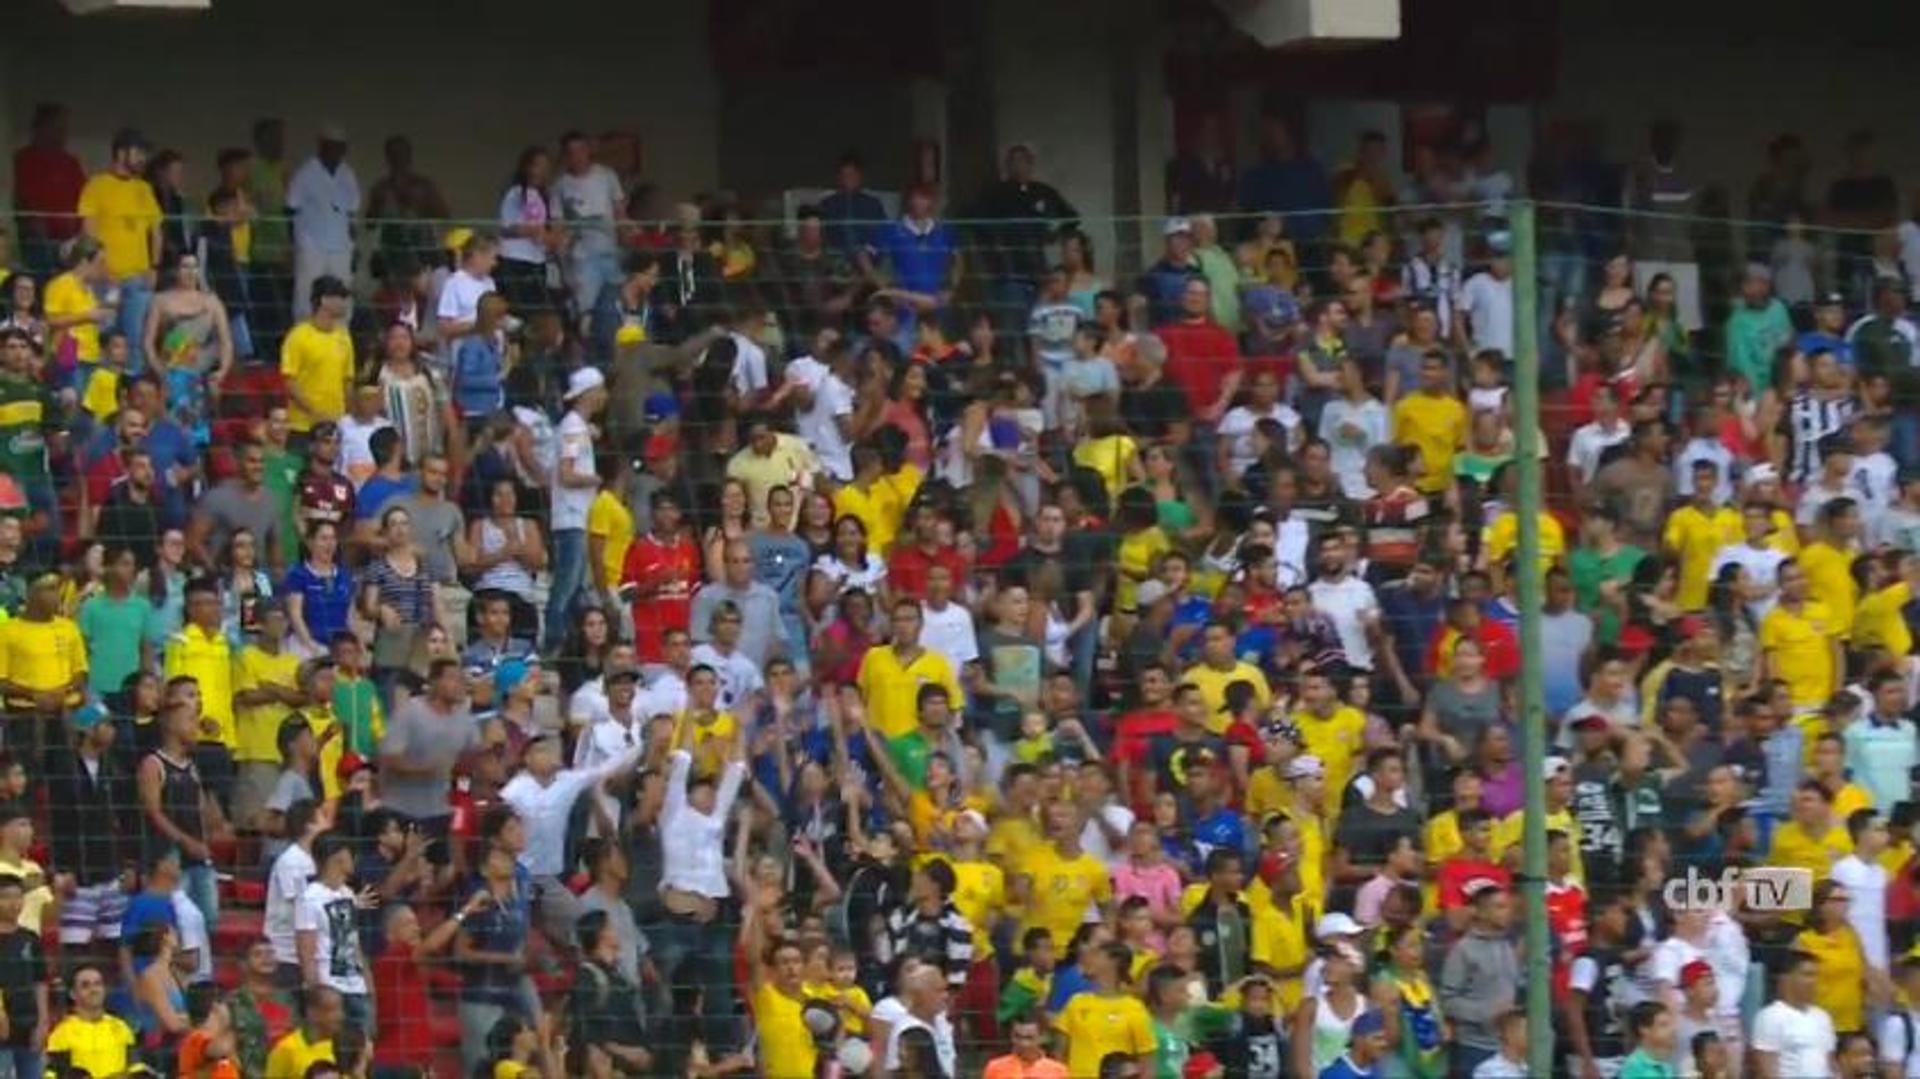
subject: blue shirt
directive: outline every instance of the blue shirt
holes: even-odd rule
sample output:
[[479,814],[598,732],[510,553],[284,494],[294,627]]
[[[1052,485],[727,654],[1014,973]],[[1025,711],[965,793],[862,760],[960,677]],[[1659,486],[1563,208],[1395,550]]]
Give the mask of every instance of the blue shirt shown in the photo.
[[[513,892],[505,902],[489,904],[484,910],[468,917],[462,927],[477,950],[496,953],[521,954],[529,937],[533,891],[531,875],[525,867],[515,863]],[[523,1005],[520,989],[522,974],[497,964],[475,963],[465,966],[461,998],[463,1003],[488,1004],[519,1010]],[[476,888],[484,888],[485,884],[477,880],[464,894],[471,895]]]
[[943,222],[930,222],[923,232],[903,218],[888,224],[880,234],[877,251],[890,267],[897,285],[909,291],[935,295],[946,287],[957,244],[953,230]]
[[1224,808],[1211,815],[1194,823],[1191,832],[1194,843],[1203,849],[1202,862],[1206,854],[1216,849],[1227,849],[1239,854],[1244,858],[1249,854],[1248,834],[1243,816],[1228,808]]
[[1354,1064],[1349,1055],[1344,1054],[1319,1072],[1319,1079],[1373,1079],[1378,1073],[1376,1069],[1370,1068],[1363,1069]]
[[377,520],[381,512],[392,499],[413,493],[418,487],[414,476],[404,476],[397,480],[375,473],[361,488],[355,500],[355,520]]
[[[1315,160],[1303,157],[1285,161],[1262,161],[1243,173],[1240,202],[1243,208],[1250,211],[1285,213],[1310,210],[1327,210],[1334,206],[1333,190],[1325,172]],[[1311,241],[1327,233],[1333,214],[1306,214],[1287,222],[1287,233],[1296,240]]]
[[1431,597],[1422,597],[1411,588],[1403,584],[1395,584],[1380,588],[1377,592],[1382,627],[1391,635],[1394,650],[1403,670],[1410,680],[1418,680],[1425,671],[1428,646],[1445,620],[1446,596],[1437,592]]
[[483,417],[491,415],[504,407],[504,354],[500,343],[492,338],[475,334],[462,337],[454,351],[451,375],[451,392],[456,405],[464,417]]
[[1817,331],[1802,332],[1796,343],[1797,349],[1804,354],[1810,355],[1816,351],[1829,351],[1840,365],[1851,367],[1854,361],[1850,344],[1842,337]]
[[299,594],[303,599],[303,617],[312,640],[326,646],[334,634],[347,628],[348,613],[353,601],[353,579],[349,570],[338,566],[330,578],[321,576],[303,559],[289,571],[280,588],[281,595]]
[[136,938],[140,930],[150,924],[163,924],[178,929],[174,905],[170,896],[161,896],[142,891],[130,897],[121,925],[121,939],[130,943]]
[[872,248],[878,245],[879,234],[887,218],[886,210],[878,198],[863,189],[852,192],[836,191],[820,200],[817,206],[822,219],[824,242],[829,247],[850,254],[860,248]]

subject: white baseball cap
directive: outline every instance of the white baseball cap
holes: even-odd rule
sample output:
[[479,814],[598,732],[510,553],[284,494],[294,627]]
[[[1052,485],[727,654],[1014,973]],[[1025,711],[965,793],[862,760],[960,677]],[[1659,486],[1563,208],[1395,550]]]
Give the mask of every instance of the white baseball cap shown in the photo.
[[606,384],[605,377],[597,367],[584,366],[572,372],[569,377],[565,400],[570,402],[593,390],[603,388]]

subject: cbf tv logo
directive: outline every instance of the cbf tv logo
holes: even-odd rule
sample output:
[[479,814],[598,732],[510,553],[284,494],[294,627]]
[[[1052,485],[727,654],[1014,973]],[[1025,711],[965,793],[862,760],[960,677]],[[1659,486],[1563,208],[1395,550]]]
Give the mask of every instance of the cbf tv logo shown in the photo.
[[1756,867],[1743,870],[1729,867],[1716,878],[1702,875],[1690,867],[1684,877],[1667,880],[1663,886],[1662,897],[1670,911],[1747,909],[1758,912],[1788,912],[1810,910],[1812,905],[1813,873],[1804,867]]

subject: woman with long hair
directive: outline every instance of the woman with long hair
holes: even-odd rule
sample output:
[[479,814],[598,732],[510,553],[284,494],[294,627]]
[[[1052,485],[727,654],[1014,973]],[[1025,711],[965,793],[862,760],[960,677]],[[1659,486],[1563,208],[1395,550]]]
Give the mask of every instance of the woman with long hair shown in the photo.
[[1398,1038],[1390,1040],[1391,1053],[1382,1063],[1381,1073],[1393,1079],[1438,1079],[1445,1074],[1447,1061],[1445,1020],[1425,966],[1426,933],[1417,925],[1386,928],[1383,932],[1378,961],[1379,971],[1377,978],[1390,984],[1397,1003]]
[[1647,336],[1659,342],[1665,351],[1670,369],[1690,371],[1691,338],[1681,323],[1677,311],[1677,284],[1670,274],[1662,272],[1656,274],[1648,281],[1645,300],[1645,319],[1648,324]]
[[181,629],[184,619],[184,593],[187,577],[185,566],[187,547],[184,532],[177,528],[169,528],[162,532],[154,552],[155,564],[142,570],[136,579],[135,590],[144,592],[155,609],[152,643],[158,651],[169,637]]
[[575,613],[560,652],[554,659],[554,667],[560,678],[562,700],[567,699],[583,685],[604,673],[608,657],[617,642],[612,624],[606,612],[598,607],[583,607]]
[[392,687],[403,670],[425,675],[425,633],[437,621],[436,586],[423,561],[413,536],[411,515],[404,507],[389,504],[380,515],[379,532],[384,550],[364,570],[361,598],[363,613],[375,627],[372,663],[376,682],[381,686],[389,711],[392,705]]
[[420,362],[418,342],[414,329],[396,321],[388,326],[381,336],[381,362],[376,379],[385,396],[385,415],[400,434],[406,459],[418,467],[429,455],[447,454],[452,474],[458,474],[464,462],[466,439],[447,383],[433,368]]
[[1503,713],[1502,687],[1487,675],[1485,650],[1477,639],[1463,636],[1454,646],[1447,677],[1430,686],[1414,735],[1426,748],[1428,790],[1440,790],[1440,777],[1447,771],[1467,763],[1474,747],[1483,741],[1486,731],[1501,722]]
[[1759,625],[1744,597],[1749,589],[1746,568],[1737,563],[1729,563],[1721,567],[1708,589],[1707,613],[1717,630],[1722,646],[1720,661],[1735,700],[1756,690],[1760,655],[1758,637]]
[[876,642],[874,630],[874,605],[871,595],[863,589],[853,588],[840,595],[832,618],[820,631],[813,652],[813,667],[816,680],[821,686],[852,685],[857,681],[860,666],[867,652]]
[[820,489],[805,492],[795,533],[809,546],[809,564],[831,550],[833,545],[836,513],[832,496]]
[[1109,286],[1096,272],[1094,247],[1090,238],[1077,229],[1066,229],[1059,235],[1060,265],[1066,272],[1068,283],[1067,302],[1080,310],[1084,319],[1093,320],[1095,313],[1095,298]]
[[317,658],[328,654],[333,636],[349,628],[349,614],[355,592],[352,572],[339,562],[339,528],[331,521],[315,520],[308,526],[302,557],[287,573],[282,584],[295,650],[305,658]]
[[1496,723],[1485,727],[1473,752],[1471,767],[1481,777],[1483,786],[1482,807],[1497,818],[1503,817],[1521,808],[1524,800],[1524,776],[1516,752],[1514,732],[1504,723]]
[[235,654],[243,647],[257,627],[259,607],[273,597],[274,589],[269,575],[261,564],[258,539],[249,528],[237,528],[228,537],[226,545],[219,558],[217,580],[221,590],[224,629]]
[[887,403],[880,416],[881,426],[892,425],[898,427],[907,437],[906,459],[924,472],[932,463],[931,431],[927,414],[928,375],[925,365],[909,364],[897,368],[890,381]]
[[529,146],[521,151],[510,183],[502,197],[498,214],[501,233],[498,264],[495,270],[501,291],[515,308],[524,311],[550,306],[547,282],[548,254],[562,242],[562,235],[554,223],[556,216],[546,190],[551,176],[551,157],[543,147]]
[[1159,527],[1170,537],[1184,545],[1204,541],[1213,531],[1212,510],[1205,497],[1203,489],[1186,471],[1179,455],[1169,446],[1156,443],[1148,446],[1140,456],[1145,477],[1142,485],[1154,498]]
[[163,285],[154,295],[141,330],[143,353],[153,368],[165,374],[169,416],[203,446],[209,442],[212,405],[236,360],[228,313],[219,298],[204,285],[198,253],[183,250],[172,253],[159,275]]
[[534,602],[534,576],[547,566],[547,551],[539,522],[518,514],[518,483],[505,477],[492,482],[486,515],[475,519],[469,527],[469,543],[474,556],[473,568],[478,574],[474,584],[475,595],[492,590],[507,596],[513,610],[513,635],[530,640],[536,637],[538,617]]
[[729,542],[746,540],[751,528],[751,508],[749,487],[737,477],[727,477],[722,483],[719,491],[717,520],[704,529],[701,540],[705,581],[719,581],[724,579],[724,552]]
[[1631,258],[1624,252],[1617,252],[1608,258],[1602,266],[1602,280],[1592,302],[1593,314],[1602,318],[1619,314],[1635,298]]
[[147,1053],[164,1053],[170,1044],[189,1029],[185,992],[173,967],[179,943],[174,926],[161,922],[148,922],[130,944],[133,978],[131,990],[135,1031]]
[[887,608],[887,565],[883,559],[869,550],[867,532],[860,518],[846,513],[835,522],[835,539],[833,549],[819,557],[813,564],[807,591],[808,606],[815,623],[825,620],[839,597],[856,587],[874,598],[881,611]]
[[1323,961],[1321,987],[1317,993],[1301,1001],[1292,1018],[1293,1075],[1318,1075],[1347,1051],[1354,1022],[1372,1006],[1363,990],[1363,957],[1349,944],[1335,944],[1320,949]]

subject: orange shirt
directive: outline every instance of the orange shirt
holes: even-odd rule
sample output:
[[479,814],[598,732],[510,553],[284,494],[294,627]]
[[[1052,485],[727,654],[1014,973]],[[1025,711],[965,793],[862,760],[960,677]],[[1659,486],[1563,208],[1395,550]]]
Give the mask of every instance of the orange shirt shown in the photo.
[[982,1073],[982,1079],[1068,1079],[1068,1071],[1064,1064],[1045,1055],[1030,1063],[1025,1062],[1015,1055],[1010,1053],[990,1060]]

